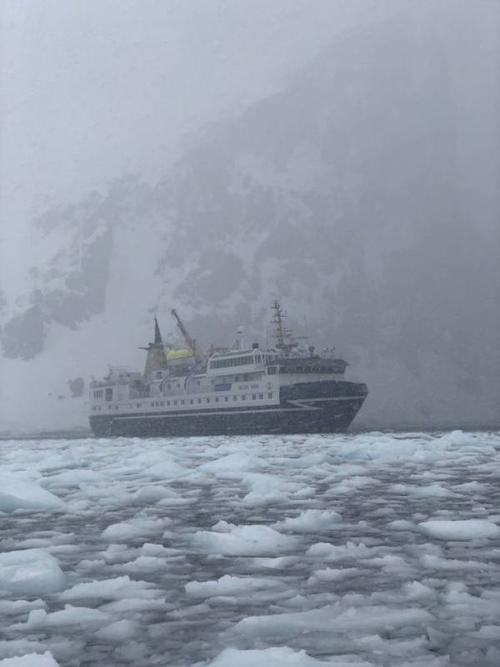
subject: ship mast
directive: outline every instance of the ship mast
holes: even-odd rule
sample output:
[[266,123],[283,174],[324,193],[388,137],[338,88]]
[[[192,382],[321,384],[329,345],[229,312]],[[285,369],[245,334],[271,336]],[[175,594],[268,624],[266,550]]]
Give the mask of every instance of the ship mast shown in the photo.
[[297,347],[297,342],[292,337],[290,330],[285,327],[284,322],[286,315],[282,309],[280,303],[276,300],[275,300],[272,307],[273,313],[273,318],[272,322],[274,326],[274,330],[273,337],[276,341],[275,346],[277,349],[285,353],[289,353],[293,348]]

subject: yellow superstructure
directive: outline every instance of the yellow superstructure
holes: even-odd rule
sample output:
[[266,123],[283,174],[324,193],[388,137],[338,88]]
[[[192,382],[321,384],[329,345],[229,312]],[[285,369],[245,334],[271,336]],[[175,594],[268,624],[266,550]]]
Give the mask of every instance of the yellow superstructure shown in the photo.
[[168,349],[166,353],[166,357],[167,361],[175,361],[173,360],[188,358],[193,357],[192,351],[187,349]]

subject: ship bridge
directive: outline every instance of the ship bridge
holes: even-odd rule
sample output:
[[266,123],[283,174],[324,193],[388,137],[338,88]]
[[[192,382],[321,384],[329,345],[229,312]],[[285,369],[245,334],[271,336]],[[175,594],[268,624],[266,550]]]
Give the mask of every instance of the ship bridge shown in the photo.
[[210,358],[207,365],[207,375],[213,376],[224,375],[240,372],[245,373],[260,371],[264,371],[267,355],[257,348],[245,351],[243,350],[237,350],[221,353],[214,353]]

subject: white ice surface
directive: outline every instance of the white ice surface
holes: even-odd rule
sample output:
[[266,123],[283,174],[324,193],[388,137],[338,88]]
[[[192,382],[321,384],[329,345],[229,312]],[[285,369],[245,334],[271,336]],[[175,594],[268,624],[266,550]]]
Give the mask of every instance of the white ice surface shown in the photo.
[[60,567],[57,559],[42,549],[26,549],[0,553],[0,591],[4,590],[16,596],[24,595],[35,596],[57,592],[63,589],[67,580]]
[[497,667],[500,663],[500,433],[450,433],[433,434],[368,433],[359,435],[238,438],[56,440],[0,442],[1,476],[10,483],[0,487],[4,504],[0,516],[0,659],[27,660],[48,650],[60,665],[138,665],[213,666],[336,665],[387,667]]
[[306,651],[295,651],[288,647],[274,647],[266,649],[240,650],[230,648],[226,649],[206,667],[324,667],[371,667],[371,664],[364,661],[327,660],[327,661],[316,659],[306,654]]
[[187,594],[192,597],[205,598],[219,596],[235,595],[245,593],[250,593],[256,590],[271,588],[276,587],[276,582],[270,579],[261,577],[239,577],[228,575],[224,575],[220,579],[211,581],[199,582],[189,582],[185,587]]
[[194,536],[194,544],[199,548],[210,553],[232,555],[260,555],[293,549],[297,544],[295,539],[281,534],[269,526],[259,525],[242,525],[233,527],[229,533],[222,533],[213,531],[197,531]]
[[58,664],[50,653],[47,651],[42,654],[34,653],[27,654],[23,656],[7,658],[0,660],[0,667],[59,667]]
[[444,540],[473,540],[489,538],[496,538],[500,537],[500,527],[491,521],[483,519],[471,519],[467,520],[431,520],[420,523],[419,526],[423,533],[432,537]]
[[21,509],[45,511],[57,510],[61,511],[64,510],[64,503],[54,494],[42,488],[34,482],[12,475],[0,475],[0,512],[11,512]]
[[340,514],[332,510],[324,510],[310,509],[304,511],[296,517],[289,517],[282,521],[275,524],[275,528],[292,532],[313,533],[333,529],[341,522],[342,518]]
[[142,519],[126,522],[122,522],[110,525],[102,532],[102,538],[109,542],[126,542],[132,539],[144,537],[161,531],[167,524],[169,520],[161,519],[153,520],[143,517]]
[[80,583],[65,591],[60,596],[60,600],[72,600],[95,599],[116,600],[126,598],[150,598],[155,596],[151,594],[151,584],[144,582],[132,580],[127,576],[116,577],[118,578],[98,580],[84,583]]
[[98,609],[83,607],[75,607],[67,604],[64,609],[48,613],[44,610],[34,610],[30,612],[27,621],[27,625],[32,629],[42,626],[56,627],[67,626],[75,626],[81,628],[88,625],[97,627],[110,618],[107,615]]

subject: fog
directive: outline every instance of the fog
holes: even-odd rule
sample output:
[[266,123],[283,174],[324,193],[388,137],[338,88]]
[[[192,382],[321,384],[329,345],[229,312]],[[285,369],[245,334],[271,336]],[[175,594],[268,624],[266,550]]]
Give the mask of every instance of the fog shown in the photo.
[[351,375],[368,383],[370,395],[356,423],[361,427],[490,427],[499,425],[500,403],[500,152],[499,105],[500,5],[495,1],[376,1],[286,0],[98,2],[4,1],[1,5],[0,393],[0,432],[86,426],[85,406],[67,382],[103,374],[111,362],[141,367],[144,358],[137,348],[151,339],[152,316],[158,315],[166,339],[176,336],[169,309],[176,307],[202,344],[230,342],[238,325],[264,343],[271,301],[280,298],[295,329],[321,346],[332,345],[349,361]]

